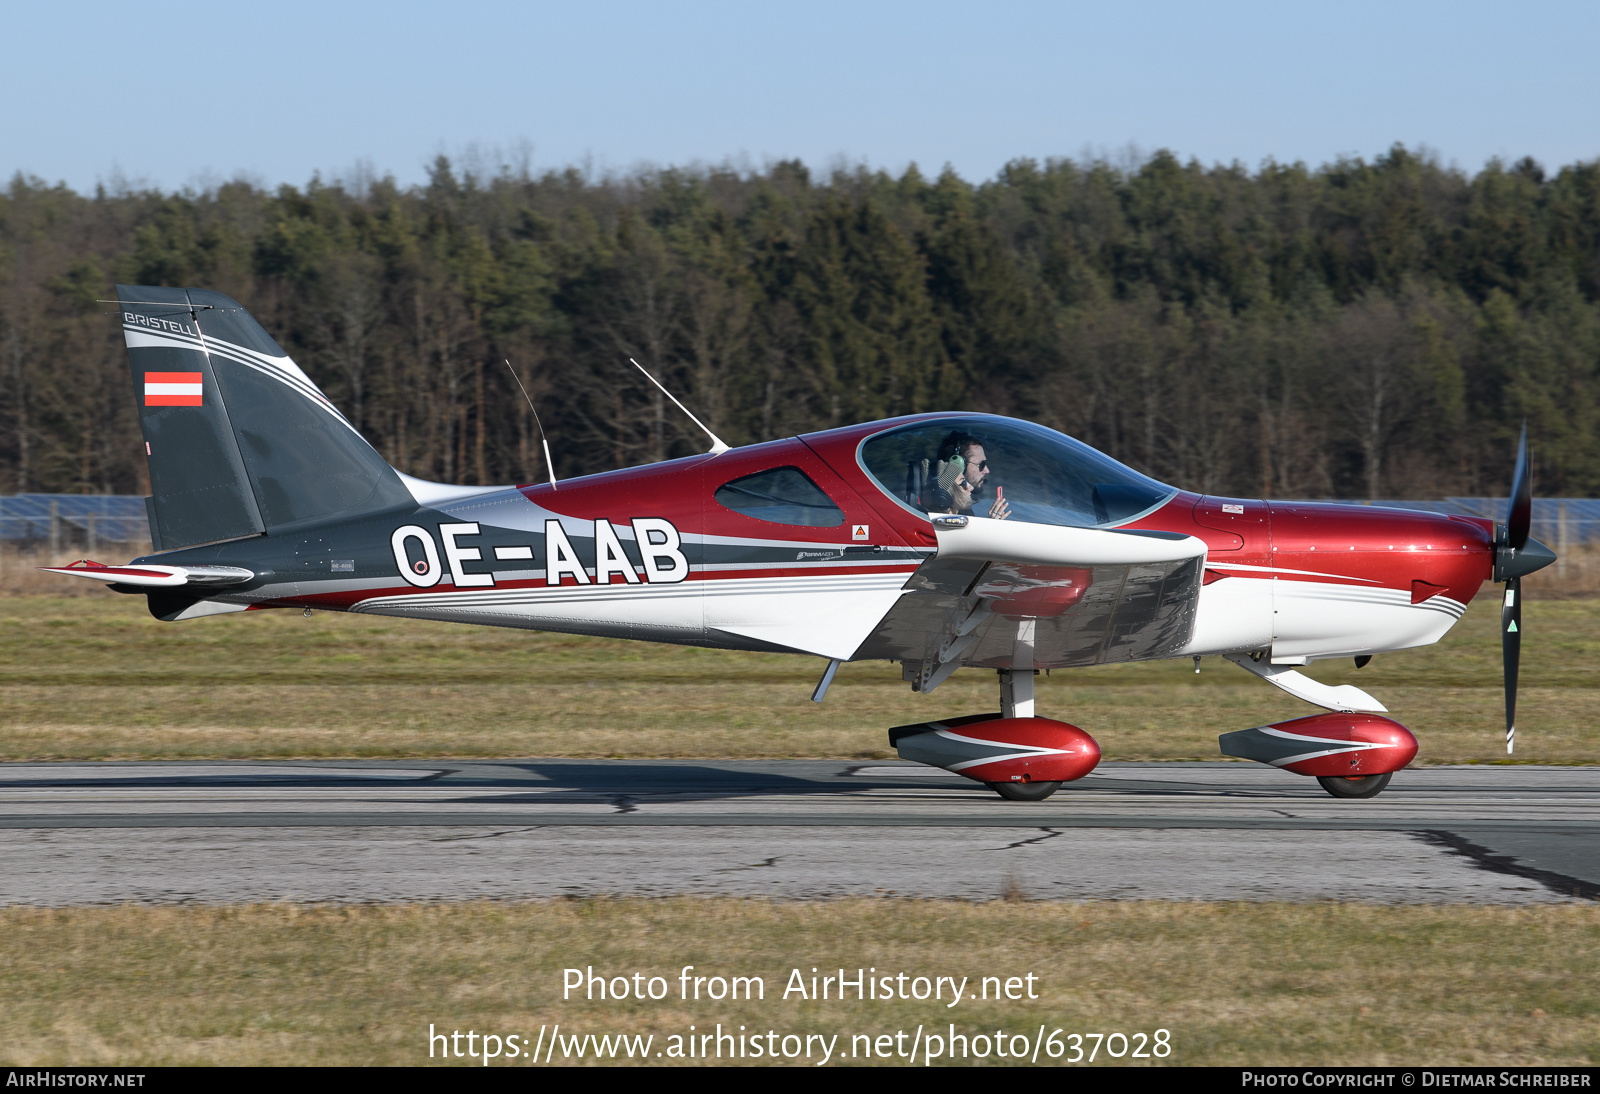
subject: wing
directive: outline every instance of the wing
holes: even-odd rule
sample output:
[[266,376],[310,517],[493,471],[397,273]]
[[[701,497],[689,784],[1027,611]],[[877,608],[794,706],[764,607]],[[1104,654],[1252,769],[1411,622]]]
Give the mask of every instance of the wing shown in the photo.
[[1200,539],[1175,533],[1073,528],[1004,521],[945,517],[936,522],[937,550],[908,581],[905,592],[855,654],[855,658],[905,661],[907,679],[919,679],[928,691],[961,665],[1002,669],[1073,667],[1168,657],[1185,646],[1192,634],[1206,548]]

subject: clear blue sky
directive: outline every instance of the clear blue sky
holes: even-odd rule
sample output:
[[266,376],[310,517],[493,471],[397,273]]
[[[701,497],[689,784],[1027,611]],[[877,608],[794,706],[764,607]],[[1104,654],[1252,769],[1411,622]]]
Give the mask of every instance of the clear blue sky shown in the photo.
[[269,185],[348,176],[359,162],[412,183],[438,152],[530,148],[534,170],[586,163],[603,172],[648,164],[749,163],[796,157],[823,171],[841,160],[899,171],[912,161],[933,172],[948,163],[972,180],[990,177],[1009,159],[1170,149],[1205,162],[1326,161],[1344,153],[1371,157],[1396,142],[1427,146],[1443,160],[1474,171],[1490,157],[1534,156],[1549,167],[1600,156],[1600,4],[1559,2],[1157,2],[775,2],[357,3],[278,0],[272,3],[8,4],[0,47],[0,173],[24,172],[85,190],[116,177],[171,189],[243,175]]

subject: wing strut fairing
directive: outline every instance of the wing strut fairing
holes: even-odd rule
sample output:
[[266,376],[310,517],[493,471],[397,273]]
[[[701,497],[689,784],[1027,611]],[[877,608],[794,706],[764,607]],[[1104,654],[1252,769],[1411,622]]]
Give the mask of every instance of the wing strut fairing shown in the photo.
[[1227,654],[1225,658],[1297,698],[1332,711],[1386,713],[1388,709],[1363,690],[1353,685],[1327,685],[1306,676],[1287,666],[1271,664],[1267,659],[1256,660],[1245,654]]

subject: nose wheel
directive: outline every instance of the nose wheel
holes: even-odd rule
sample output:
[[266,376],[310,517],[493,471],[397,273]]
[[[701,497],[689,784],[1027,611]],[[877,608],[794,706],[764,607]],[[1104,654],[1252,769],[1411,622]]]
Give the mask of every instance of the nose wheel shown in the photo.
[[1038,781],[1034,782],[988,782],[987,786],[1005,799],[1013,801],[1034,802],[1045,800],[1057,791],[1062,784],[1060,781]]
[[1392,776],[1393,772],[1354,778],[1318,776],[1318,781],[1332,797],[1348,799],[1362,799],[1375,797],[1387,786]]

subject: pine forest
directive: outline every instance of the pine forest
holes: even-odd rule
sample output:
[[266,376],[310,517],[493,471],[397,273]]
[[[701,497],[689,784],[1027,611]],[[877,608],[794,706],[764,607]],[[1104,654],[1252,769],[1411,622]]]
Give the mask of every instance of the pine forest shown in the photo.
[[947,172],[838,170],[823,179],[795,161],[751,169],[652,169],[617,175],[433,162],[426,185],[400,187],[391,177],[268,189],[243,181],[172,193],[122,186],[88,195],[19,174],[0,199],[0,492],[148,493],[132,384],[113,297],[116,282],[215,288],[245,305],[395,467],[422,478],[468,484],[541,481],[546,475],[536,426],[518,380],[539,409],[561,478],[703,451],[704,437],[627,363],[633,357],[733,445],[925,410],[977,410],[1029,418],[1065,432],[1177,487],[1249,497],[1432,497],[1505,493],[1517,430],[1528,422],[1538,493],[1576,497],[1600,491],[1600,161],[1546,170],[1529,159],[1466,173],[1398,145],[1382,156],[1321,165],[1206,166],[1162,152],[1136,162],[1019,160],[978,185]]

